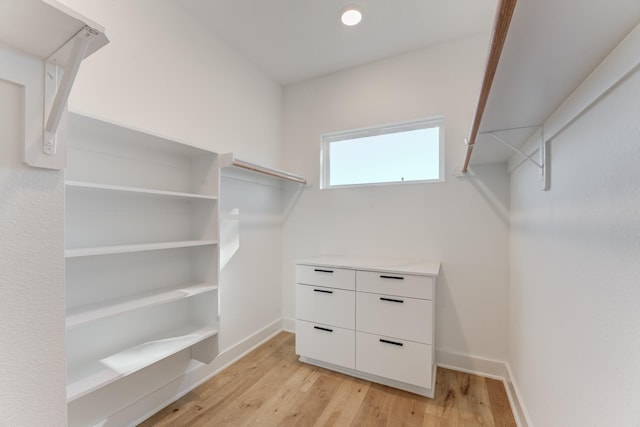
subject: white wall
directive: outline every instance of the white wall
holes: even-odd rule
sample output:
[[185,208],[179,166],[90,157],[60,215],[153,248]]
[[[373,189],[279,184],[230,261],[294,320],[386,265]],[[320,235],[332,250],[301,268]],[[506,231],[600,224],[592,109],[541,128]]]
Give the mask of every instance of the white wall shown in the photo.
[[540,192],[537,172],[526,164],[511,176],[511,208],[512,216],[509,336],[509,363],[532,424],[536,426],[640,426],[640,290],[640,174],[637,169],[640,162],[640,72],[636,69],[635,73],[618,85],[552,142],[552,186],[549,192]]
[[280,162],[281,118],[281,88],[230,48],[171,0],[61,0],[67,5],[104,26],[111,42],[97,53],[83,61],[70,98],[70,108],[188,142],[221,153],[233,150],[240,158],[277,167]]
[[[66,425],[66,389],[64,335],[64,285],[63,222],[64,215],[63,172],[29,168],[24,163],[24,94],[22,88],[4,80],[0,69],[0,374],[0,426]],[[43,62],[20,54],[5,52],[0,46],[0,60],[3,70],[10,62],[18,73],[37,73],[41,83],[44,79]],[[39,93],[38,88],[33,87],[34,93]]]
[[[508,178],[504,167],[477,168],[475,178],[458,178],[453,175],[461,169],[465,148],[463,140],[468,134],[482,76],[487,46],[487,36],[478,36],[426,49],[286,87],[284,98],[284,167],[309,178],[313,188],[305,190],[283,228],[283,314],[286,319],[295,318],[293,261],[297,258],[320,254],[335,254],[423,258],[442,262],[442,273],[438,286],[436,346],[441,361],[446,354],[455,353],[487,359],[506,360],[508,253]],[[446,183],[412,184],[346,189],[319,190],[320,141],[323,133],[366,127],[439,115],[445,115],[446,153]]]
[[[221,214],[221,242],[232,240],[238,245],[233,247],[232,255],[227,264],[221,266],[221,280],[224,285],[221,306],[221,338],[226,348],[281,318],[281,227],[279,223],[269,220],[281,212],[281,190],[279,184],[270,179],[261,179],[258,175],[240,174],[233,170],[224,170],[221,182],[220,210]],[[239,213],[241,220],[233,216],[229,219],[229,213]],[[228,248],[223,245],[221,251],[226,252]],[[229,337],[237,340],[229,342]]]

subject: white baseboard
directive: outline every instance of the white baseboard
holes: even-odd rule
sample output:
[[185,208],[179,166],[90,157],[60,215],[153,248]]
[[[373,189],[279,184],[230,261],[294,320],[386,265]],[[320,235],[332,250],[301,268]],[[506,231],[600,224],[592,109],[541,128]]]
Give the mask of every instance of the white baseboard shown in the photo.
[[516,423],[518,427],[533,427],[521,399],[510,368],[508,363],[452,352],[436,350],[436,364],[441,367],[472,374],[503,381],[505,389]]
[[288,332],[295,333],[295,328],[296,330],[295,323],[295,319],[289,318],[283,318],[282,321],[282,328],[283,330]]
[[482,358],[478,357],[454,352],[450,352],[436,349],[435,353],[437,365],[444,368],[449,368],[454,370],[473,374],[485,377],[501,380],[505,379],[508,374],[504,362],[495,360]]
[[225,369],[283,330],[282,325],[282,320],[278,320],[260,330],[221,353],[211,364],[206,365],[195,361],[185,374],[129,406],[112,415],[96,426],[134,426],[140,423],[171,403],[183,396]]
[[507,376],[504,381],[511,408],[517,423],[518,427],[533,427],[533,424],[525,407],[511,369],[509,364],[506,362]]

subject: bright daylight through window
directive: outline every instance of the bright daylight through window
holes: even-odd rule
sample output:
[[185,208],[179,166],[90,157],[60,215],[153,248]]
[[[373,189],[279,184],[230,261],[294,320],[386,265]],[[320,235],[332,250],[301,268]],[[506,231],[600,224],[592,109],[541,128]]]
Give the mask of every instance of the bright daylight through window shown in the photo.
[[444,118],[430,119],[324,135],[323,139],[322,154],[323,165],[322,170],[322,188],[329,188],[400,183],[431,182],[443,180],[444,140]]

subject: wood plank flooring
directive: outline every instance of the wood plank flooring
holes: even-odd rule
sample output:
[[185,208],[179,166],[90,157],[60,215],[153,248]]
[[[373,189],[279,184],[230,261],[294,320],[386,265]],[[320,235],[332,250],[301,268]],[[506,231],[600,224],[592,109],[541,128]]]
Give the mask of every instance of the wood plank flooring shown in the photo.
[[431,399],[298,362],[295,352],[295,335],[282,332],[210,380],[142,423],[142,427],[157,426],[363,426],[445,426],[460,427],[493,426],[503,427],[516,426],[502,382],[446,369],[438,368],[435,398]]

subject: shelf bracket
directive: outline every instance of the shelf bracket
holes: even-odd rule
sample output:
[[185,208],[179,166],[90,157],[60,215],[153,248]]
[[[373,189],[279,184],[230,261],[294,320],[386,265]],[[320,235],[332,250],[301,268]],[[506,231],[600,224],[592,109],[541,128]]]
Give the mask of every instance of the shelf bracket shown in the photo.
[[45,105],[45,117],[47,109],[49,111],[48,118],[45,119],[43,145],[43,152],[47,155],[52,156],[56,154],[57,133],[60,122],[66,107],[69,95],[81,63],[84,57],[88,45],[93,37],[100,35],[100,32],[88,26],[86,26],[77,33],[66,43],[73,43],[67,64],[58,85],[57,67],[51,58],[47,59],[45,67],[44,88],[44,94],[45,104],[47,104],[53,95],[53,99],[49,105]]
[[535,152],[529,155],[515,146],[496,135],[496,131],[484,132],[482,134],[488,135],[506,146],[522,156],[524,161],[528,161],[537,167],[540,171],[543,184],[542,191],[548,191],[550,188],[550,141],[545,140],[544,133],[544,126],[541,125],[540,150],[540,163],[532,158]]

